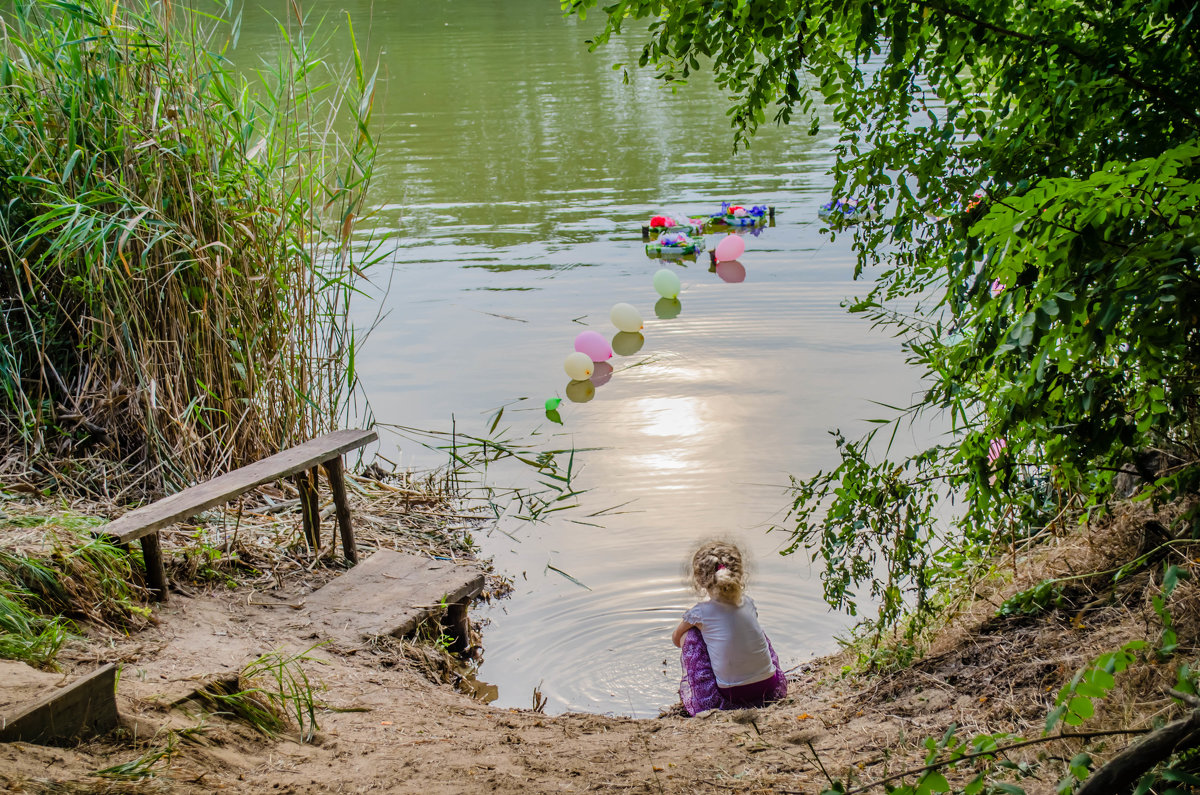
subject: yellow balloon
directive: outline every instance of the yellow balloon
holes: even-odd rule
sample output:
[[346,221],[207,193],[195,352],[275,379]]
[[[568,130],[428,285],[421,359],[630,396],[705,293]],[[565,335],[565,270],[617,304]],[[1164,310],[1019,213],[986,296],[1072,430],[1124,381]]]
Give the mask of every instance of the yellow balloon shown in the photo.
[[643,320],[636,308],[627,303],[618,303],[611,308],[610,318],[614,326],[622,332],[637,333],[643,329]]
[[594,371],[594,366],[590,356],[579,351],[571,353],[567,356],[564,362],[564,369],[567,375],[576,381],[580,381],[588,379]]

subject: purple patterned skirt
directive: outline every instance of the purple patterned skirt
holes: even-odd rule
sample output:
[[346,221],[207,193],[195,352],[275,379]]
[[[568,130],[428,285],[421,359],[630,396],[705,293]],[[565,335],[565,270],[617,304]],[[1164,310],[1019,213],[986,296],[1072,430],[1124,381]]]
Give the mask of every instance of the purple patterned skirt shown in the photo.
[[731,688],[722,688],[717,683],[705,641],[697,628],[691,628],[684,636],[681,648],[681,662],[683,673],[680,684],[680,695],[683,704],[690,717],[709,709],[732,709],[758,706],[785,698],[787,691],[787,684],[776,654],[768,637],[767,644],[775,672],[774,676],[762,681]]

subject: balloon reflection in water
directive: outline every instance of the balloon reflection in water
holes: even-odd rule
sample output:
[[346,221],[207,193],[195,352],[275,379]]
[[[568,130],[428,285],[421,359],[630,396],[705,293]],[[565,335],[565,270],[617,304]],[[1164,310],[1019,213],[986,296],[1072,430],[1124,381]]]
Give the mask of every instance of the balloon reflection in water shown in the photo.
[[566,397],[573,402],[578,403],[585,403],[593,399],[596,393],[596,386],[589,380],[573,380],[566,386],[565,391]]
[[613,372],[613,366],[607,362],[600,362],[595,364],[595,369],[589,380],[594,386],[598,387],[607,383],[611,379]]
[[720,262],[715,266],[715,272],[724,282],[735,283],[743,282],[746,277],[746,269],[737,259],[732,261]]
[[682,308],[681,303],[678,299],[666,298],[661,298],[655,305],[654,309],[657,317],[664,320],[668,320],[677,317],[680,313]]
[[645,340],[644,336],[640,333],[621,332],[612,337],[612,349],[617,355],[624,356],[630,356],[634,355],[640,351],[644,344]]

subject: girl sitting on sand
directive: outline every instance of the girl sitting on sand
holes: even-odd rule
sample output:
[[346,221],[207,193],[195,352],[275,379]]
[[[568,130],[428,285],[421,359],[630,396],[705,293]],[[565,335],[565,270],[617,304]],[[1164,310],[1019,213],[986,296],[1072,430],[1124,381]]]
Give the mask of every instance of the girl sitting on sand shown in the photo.
[[745,593],[745,567],[742,554],[734,544],[715,540],[700,546],[691,559],[691,580],[694,588],[708,597],[685,612],[673,635],[673,643],[681,649],[682,676],[679,693],[686,711],[692,716],[709,709],[728,709],[757,706],[783,698],[786,694],[786,681],[773,648],[759,624],[754,603]]

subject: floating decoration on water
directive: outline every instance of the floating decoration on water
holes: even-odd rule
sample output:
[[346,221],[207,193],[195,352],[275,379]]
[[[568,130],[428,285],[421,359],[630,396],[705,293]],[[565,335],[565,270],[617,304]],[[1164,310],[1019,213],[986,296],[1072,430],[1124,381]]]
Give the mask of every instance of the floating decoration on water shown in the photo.
[[863,203],[856,199],[836,199],[821,206],[818,211],[818,217],[822,220],[838,223],[852,224],[862,221],[873,220],[879,216],[878,208],[873,204]]
[[670,257],[692,255],[699,251],[704,249],[705,245],[702,238],[693,238],[682,232],[674,232],[660,235],[658,239],[645,244],[646,253],[653,257]]
[[575,338],[574,345],[576,351],[587,355],[592,362],[602,362],[612,357],[613,353],[608,340],[602,335],[595,331],[583,331]]
[[677,298],[663,298],[656,302],[654,309],[656,316],[661,319],[668,320],[676,318],[680,313],[682,308],[681,303]]
[[594,386],[599,387],[607,383],[612,377],[614,369],[608,362],[599,362],[595,364],[595,370],[593,374],[589,379]]
[[672,271],[664,268],[657,271],[653,277],[653,284],[656,291],[660,296],[666,299],[673,299],[677,297],[681,289],[681,283],[679,277]]
[[641,333],[629,332],[620,332],[612,338],[612,347],[615,353],[622,356],[632,356],[639,352],[644,345],[645,339]]
[[740,227],[755,227],[766,223],[768,216],[774,218],[774,209],[764,205],[747,206],[723,202],[720,211],[710,216],[711,223]]
[[567,375],[575,381],[584,381],[589,378],[594,371],[594,365],[592,359],[586,354],[578,351],[570,354],[566,357],[563,367]]
[[595,397],[596,391],[595,385],[589,380],[574,380],[566,386],[565,391],[567,398],[576,403],[586,403]]
[[610,318],[614,326],[622,332],[636,333],[641,331],[644,326],[643,320],[637,309],[628,303],[618,303],[613,306],[610,312]]
[[745,242],[740,236],[733,234],[727,234],[717,245],[714,252],[717,262],[737,260],[744,252],[746,247]]
[[648,225],[643,227],[644,236],[669,232],[687,231],[697,235],[702,234],[705,224],[705,219],[695,218],[686,218],[679,220],[671,216],[661,215],[655,215],[650,218]]
[[746,277],[746,269],[740,262],[735,260],[718,263],[715,267],[715,273],[724,281],[730,283],[739,283],[744,281]]
[[557,409],[562,402],[562,398],[550,398],[545,401],[545,411],[553,411]]

